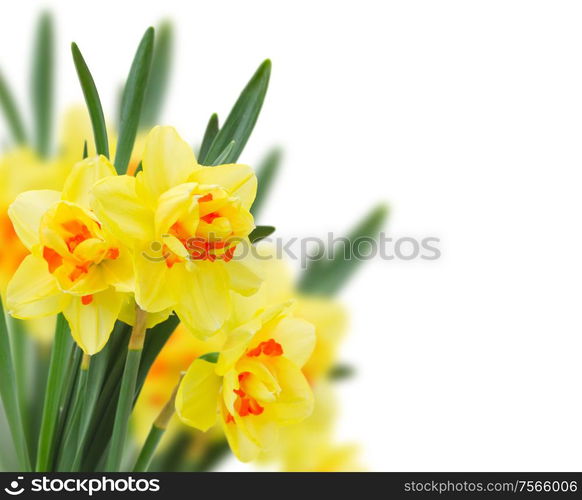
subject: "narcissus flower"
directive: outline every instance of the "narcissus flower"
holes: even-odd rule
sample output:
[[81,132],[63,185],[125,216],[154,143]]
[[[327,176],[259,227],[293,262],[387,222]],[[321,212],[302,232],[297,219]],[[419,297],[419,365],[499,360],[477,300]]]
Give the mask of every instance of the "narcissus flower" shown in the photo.
[[[314,327],[306,321],[293,317],[288,303],[256,312],[237,328],[229,332],[216,364],[201,358],[196,359],[189,368],[179,389],[176,401],[177,413],[184,423],[205,431],[214,425],[218,414],[230,446],[240,460],[247,461],[255,459],[261,451],[269,449],[276,444],[279,426],[300,422],[311,414],[313,406],[313,397],[311,389],[301,369],[312,353],[315,342]],[[244,317],[248,299],[240,297],[240,307],[235,307],[240,317]]]
[[221,328],[231,311],[230,290],[247,295],[253,294],[261,284],[260,272],[250,256],[244,258],[240,255],[248,241],[247,237],[254,227],[253,218],[249,211],[256,193],[257,181],[251,167],[236,164],[207,167],[198,165],[192,150],[171,127],[155,127],[146,138],[142,161],[143,171],[134,176],[108,177],[96,183],[93,189],[94,201],[93,208],[99,219],[114,235],[126,242],[133,250],[135,275],[135,300],[142,309],[151,313],[173,309],[188,328],[201,337],[213,334]]
[[62,311],[69,323],[73,337],[86,354],[92,355],[99,351],[106,343],[128,293],[133,290],[133,269],[129,252],[101,224],[89,208],[91,186],[99,179],[115,175],[115,169],[105,157],[91,157],[77,164],[67,179],[62,192],[51,190],[28,191],[19,195],[9,209],[9,215],[18,236],[30,253],[22,262],[9,284],[7,291],[7,304],[10,314],[18,318],[27,319],[55,314]]

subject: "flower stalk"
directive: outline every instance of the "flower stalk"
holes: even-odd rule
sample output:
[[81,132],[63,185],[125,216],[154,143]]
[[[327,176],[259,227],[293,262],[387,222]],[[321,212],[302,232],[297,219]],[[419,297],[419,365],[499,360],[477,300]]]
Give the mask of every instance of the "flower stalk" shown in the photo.
[[126,440],[130,415],[133,404],[138,372],[145,339],[147,313],[138,307],[136,307],[136,319],[128,345],[128,350],[115,417],[114,425],[105,470],[107,472],[116,472],[120,470],[123,451]]
[[66,384],[67,364],[73,344],[68,325],[64,316],[60,314],[57,320],[54,343],[51,355],[47,384],[45,393],[46,397],[43,409],[36,465],[36,472],[49,472],[52,464],[54,444],[63,389]]
[[20,404],[16,389],[16,382],[13,362],[11,353],[10,342],[4,314],[4,309],[0,301],[0,396],[2,400],[22,470],[27,471],[31,471],[31,466]]
[[133,470],[135,472],[147,472],[151,464],[153,457],[161,439],[163,436],[171,420],[175,413],[175,403],[177,392],[184,374],[182,373],[179,380],[174,389],[169,399],[154,422],[147,437]]

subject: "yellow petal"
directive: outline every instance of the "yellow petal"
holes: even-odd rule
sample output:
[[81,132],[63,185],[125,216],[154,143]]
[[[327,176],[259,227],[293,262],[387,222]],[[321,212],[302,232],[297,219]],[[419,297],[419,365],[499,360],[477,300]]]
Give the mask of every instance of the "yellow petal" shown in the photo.
[[122,248],[117,259],[107,259],[101,262],[100,265],[102,267],[105,279],[109,284],[113,286],[120,292],[133,292],[135,289],[135,279],[133,261],[130,252]]
[[[125,323],[132,326],[135,324],[136,314],[136,303],[134,299],[131,295],[127,294],[119,314],[119,319]],[[146,327],[151,328],[164,321],[172,314],[172,309],[168,309],[155,313],[147,313],[146,320]]]
[[233,368],[236,363],[243,354],[257,331],[261,328],[262,324],[258,318],[250,321],[228,333],[227,339],[222,349],[217,363],[216,370],[218,374],[223,375]]
[[252,254],[249,241],[246,240],[238,245],[233,258],[225,266],[229,276],[232,288],[239,293],[245,296],[253,295],[259,288],[263,282],[264,274],[263,268],[264,264]]
[[84,305],[81,297],[72,297],[69,304],[65,307],[63,312],[71,328],[71,334],[81,349],[88,355],[93,355],[99,352],[105,345],[109,338],[120,311],[125,298],[123,294],[116,292],[112,287],[107,290],[94,294],[90,303]]
[[163,254],[155,252],[149,248],[145,248],[137,251],[134,257],[135,281],[135,295],[136,301],[142,309],[150,313],[159,312],[173,307],[176,302],[176,291],[177,282],[182,281],[187,279],[184,269],[184,265],[179,263],[175,264],[172,268],[168,268]]
[[204,360],[196,359],[189,368],[180,385],[176,398],[176,411],[180,419],[186,424],[203,431],[207,430],[215,424],[218,408],[218,397],[220,388],[221,378],[215,374],[214,367],[215,365]]
[[229,314],[230,308],[230,299],[227,274],[220,262],[210,262],[200,261],[195,263],[191,270],[178,281],[175,310],[183,323],[196,335],[202,338],[216,333],[223,325]]
[[228,191],[231,195],[237,197],[241,202],[242,207],[249,211],[255,198],[257,189],[257,178],[252,168],[246,165],[234,164],[228,164],[211,167],[202,167],[194,172],[191,179],[201,184],[216,185],[221,187]]
[[61,311],[65,300],[64,294],[59,291],[55,278],[49,273],[47,264],[43,259],[29,254],[20,265],[8,285],[7,292],[7,309],[12,316],[23,319],[27,319],[47,316],[55,314]]
[[144,180],[151,199],[155,200],[163,193],[172,187],[185,182],[193,172],[197,163],[191,147],[184,141],[180,137],[174,128],[157,126],[153,128],[147,137],[142,160]]
[[100,221],[121,241],[126,242],[127,246],[131,247],[133,242],[140,242],[153,241],[154,237],[153,222],[153,213],[136,194],[136,178],[128,176],[114,176],[100,180],[93,187],[92,192],[93,196],[92,207]]
[[273,418],[281,424],[287,425],[297,423],[310,416],[313,410],[314,404],[314,400],[312,391],[305,377],[299,368],[291,361],[283,356],[272,359],[269,365],[277,380],[281,387],[281,391],[276,402],[268,406],[273,411]]
[[30,250],[39,240],[39,228],[41,220],[46,211],[60,199],[60,192],[51,190],[37,190],[33,191],[27,191],[17,196],[13,203],[9,206],[8,213],[16,233],[24,245]]
[[89,207],[91,198],[91,190],[96,182],[107,177],[111,177],[117,175],[114,167],[105,156],[101,155],[87,158],[75,165],[66,180],[63,188],[62,199],[72,202],[84,207]]
[[302,367],[310,358],[313,352],[316,343],[315,328],[312,324],[305,320],[292,317],[287,317],[280,320],[272,333],[274,340],[280,344],[283,348],[284,356],[294,362],[298,367]]
[[230,447],[233,452],[238,459],[243,462],[250,462],[258,458],[262,450],[258,445],[245,434],[244,430],[234,422],[226,423],[225,418],[222,418],[224,432]]
[[156,235],[164,234],[168,232],[172,225],[185,216],[194,224],[184,229],[194,236],[196,229],[196,225],[198,217],[198,205],[193,194],[196,184],[194,183],[184,183],[171,188],[160,196],[156,210],[155,217],[155,227]]

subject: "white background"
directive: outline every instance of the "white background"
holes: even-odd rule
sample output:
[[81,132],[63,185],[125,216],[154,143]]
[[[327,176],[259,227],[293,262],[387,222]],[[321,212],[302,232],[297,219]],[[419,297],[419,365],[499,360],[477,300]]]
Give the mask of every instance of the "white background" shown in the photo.
[[139,38],[146,26],[166,16],[176,20],[178,50],[165,120],[193,142],[198,142],[211,111],[224,117],[247,79],[265,56],[273,59],[272,85],[259,124],[242,160],[252,165],[269,146],[280,144],[286,151],[285,168],[262,222],[276,224],[283,236],[345,230],[374,203],[386,200],[392,208],[389,230],[395,236],[441,237],[442,258],[436,262],[371,262],[341,296],[352,312],[352,329],[341,356],[358,367],[358,377],[342,385],[340,439],[362,442],[364,461],[371,470],[579,470],[582,466],[582,351],[580,306],[582,289],[582,4],[564,1],[443,1],[273,2],[105,1],[91,2],[4,2],[0,8],[0,65],[25,99],[31,33],[39,7],[49,5],[57,12],[59,48],[59,108],[82,99],[69,54],[69,41],[77,41],[89,64],[108,110],[114,108],[116,92],[126,73]]

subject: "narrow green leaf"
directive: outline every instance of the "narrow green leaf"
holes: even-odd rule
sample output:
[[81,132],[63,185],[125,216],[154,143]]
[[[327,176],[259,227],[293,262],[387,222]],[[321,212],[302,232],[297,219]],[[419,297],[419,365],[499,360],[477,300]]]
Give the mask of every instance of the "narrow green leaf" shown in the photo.
[[89,437],[89,431],[91,422],[93,417],[100,419],[102,415],[95,411],[97,403],[108,369],[110,358],[116,354],[120,343],[120,339],[124,336],[121,330],[129,327],[118,321],[111,336],[109,341],[102,351],[92,357],[88,373],[87,390],[85,391],[80,420],[77,447],[74,461],[71,467],[72,471],[78,471],[81,465],[84,453]]
[[86,367],[81,367],[73,396],[71,402],[71,410],[66,421],[66,425],[63,430],[64,434],[60,451],[57,470],[65,472],[73,470],[73,466],[77,453],[77,444],[79,437],[81,424],[83,416],[83,407],[87,390],[87,386],[89,371]]
[[140,128],[145,129],[150,128],[157,124],[162,107],[168,83],[171,63],[173,40],[173,28],[170,21],[165,21],[160,25],[156,31],[152,62],[152,67],[144,99],[142,115],[140,122]]
[[206,157],[209,149],[219,130],[219,122],[218,115],[215,113],[211,115],[211,116],[207,125],[203,138],[198,157],[198,162],[203,165],[205,165]]
[[0,73],[0,106],[4,113],[8,127],[12,135],[15,142],[20,145],[26,143],[26,135],[21,114],[12,93],[9,88],[8,85],[1,72]]
[[250,233],[249,238],[251,244],[258,242],[272,234],[276,229],[274,226],[256,226],[254,230]]
[[20,410],[29,450],[29,457],[33,455],[36,443],[32,441],[32,429],[30,409],[32,401],[35,396],[30,393],[32,382],[32,375],[31,365],[33,352],[32,345],[33,340],[29,334],[25,331],[23,321],[12,317],[8,316],[6,322],[9,334],[16,380],[16,384]]
[[54,43],[53,22],[50,13],[46,12],[40,18],[37,30],[33,56],[31,78],[31,100],[34,117],[35,135],[35,146],[40,155],[46,157],[50,152],[51,129],[53,117],[54,57]]
[[74,42],[71,47],[73,59],[77,73],[84,96],[92,125],[97,154],[101,154],[109,158],[109,146],[105,119],[100,99],[94,80],[78,47]]
[[365,254],[361,244],[371,244],[372,240],[376,239],[380,230],[386,219],[388,210],[386,206],[380,205],[375,208],[365,217],[360,221],[344,240],[340,240],[334,249],[331,260],[327,258],[327,252],[325,258],[313,261],[311,265],[303,274],[298,285],[300,290],[305,293],[331,296],[338,292],[353,274],[362,261],[361,255]]
[[216,364],[218,360],[220,352],[210,352],[200,356],[198,358],[206,361],[210,363]]
[[129,418],[133,404],[137,377],[139,368],[142,349],[130,349],[128,352],[125,366],[121,381],[120,391],[111,440],[108,457],[105,469],[106,472],[120,472],[120,467],[126,439],[129,422]]
[[278,147],[269,152],[258,168],[256,173],[258,181],[257,193],[251,209],[252,214],[256,218],[264,204],[281,164],[282,152]]
[[142,107],[150,73],[154,43],[154,30],[151,26],[146,31],[141,40],[132,63],[124,89],[121,105],[120,130],[114,164],[119,174],[126,174],[128,165],[137,133]]
[[17,393],[17,386],[10,342],[3,305],[0,299],[0,394],[16,450],[22,470],[27,471],[31,471],[31,466],[27,444],[26,436],[19,399]]
[[228,163],[228,159],[236,144],[234,140],[233,139],[226,147],[211,164],[211,166],[223,165],[224,164]]
[[83,149],[82,158],[85,159],[88,157],[88,144],[86,140],[85,139]]
[[216,159],[225,149],[230,142],[234,140],[236,144],[226,159],[224,163],[232,163],[236,162],[243,150],[257,121],[268,87],[271,70],[271,60],[266,60],[260,66],[239,97],[223,125],[216,136],[205,158],[205,164],[212,165]]
[[166,430],[153,425],[152,426],[145,442],[134,467],[133,472],[148,472],[151,463],[156,450],[161,439]]
[[344,364],[336,364],[332,368],[328,374],[328,378],[331,380],[336,381],[344,380],[353,377],[355,373],[355,369],[352,365]]
[[48,472],[51,466],[52,452],[54,444],[60,404],[66,383],[67,363],[70,356],[73,343],[68,324],[63,315],[59,314],[56,327],[45,394],[45,401],[40,432],[36,468],[36,472]]

